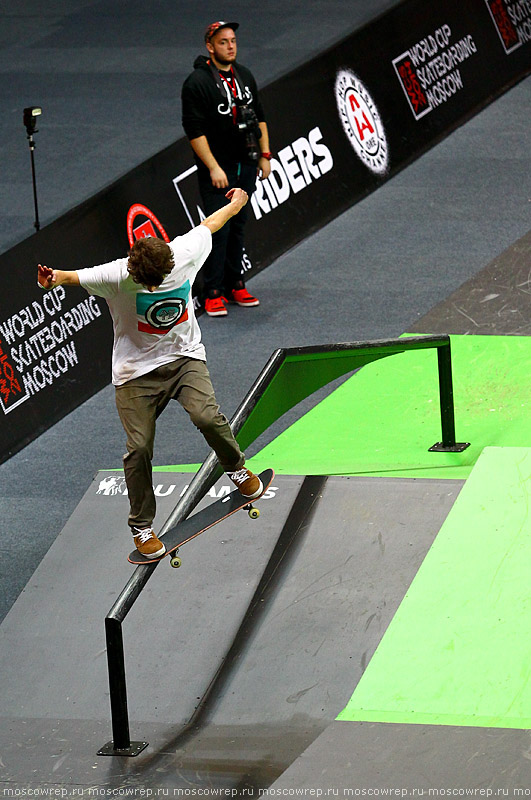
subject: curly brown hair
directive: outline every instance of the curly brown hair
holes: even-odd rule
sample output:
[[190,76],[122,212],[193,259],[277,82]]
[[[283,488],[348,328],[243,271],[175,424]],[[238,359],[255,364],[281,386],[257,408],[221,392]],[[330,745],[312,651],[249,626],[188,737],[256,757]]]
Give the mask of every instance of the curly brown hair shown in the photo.
[[159,286],[174,267],[173,253],[169,246],[162,240],[156,237],[139,238],[128,253],[128,270],[134,282],[146,287]]

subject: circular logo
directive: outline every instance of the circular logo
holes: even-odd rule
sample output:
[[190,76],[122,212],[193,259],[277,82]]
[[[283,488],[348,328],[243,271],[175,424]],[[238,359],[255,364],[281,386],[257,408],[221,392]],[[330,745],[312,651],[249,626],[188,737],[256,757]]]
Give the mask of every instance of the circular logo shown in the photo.
[[[130,247],[132,247],[136,238],[144,236],[156,236],[155,226],[157,228],[163,240],[169,244],[170,240],[165,230],[153,212],[148,208],[141,204],[135,204],[130,207],[127,216],[127,233]],[[135,221],[138,216],[148,218],[144,223],[136,228],[134,226]]]
[[353,148],[358,156],[371,171],[376,174],[385,174],[388,169],[388,148],[384,128],[378,111],[366,87],[350,69],[340,69],[337,74],[335,84],[335,90],[336,102],[340,118],[345,132]]
[[149,307],[145,314],[147,322],[154,328],[165,330],[174,326],[186,310],[186,303],[184,299],[178,298],[166,298],[155,302]]

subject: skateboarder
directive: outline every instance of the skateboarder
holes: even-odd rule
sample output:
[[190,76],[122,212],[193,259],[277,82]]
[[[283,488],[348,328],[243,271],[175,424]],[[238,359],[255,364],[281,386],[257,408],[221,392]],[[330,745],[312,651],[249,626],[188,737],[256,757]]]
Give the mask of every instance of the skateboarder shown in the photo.
[[105,298],[114,323],[114,341],[112,361],[112,380],[115,387],[117,409],[127,437],[127,451],[123,461],[130,504],[129,523],[136,548],[149,559],[164,554],[165,546],[156,536],[152,527],[156,506],[152,482],[152,462],[156,420],[171,399],[177,399],[216,454],[224,470],[245,498],[254,499],[263,491],[260,479],[244,466],[245,459],[232,433],[227,419],[219,410],[206,363],[206,356],[194,310],[191,288],[195,277],[211,250],[212,235],[244,207],[248,199],[246,192],[238,188],[227,191],[230,202],[209,216],[197,227],[167,244],[159,238],[142,238],[135,242],[126,257],[96,267],[65,271],[38,265],[38,284],[47,291],[60,285],[81,286],[91,294]]

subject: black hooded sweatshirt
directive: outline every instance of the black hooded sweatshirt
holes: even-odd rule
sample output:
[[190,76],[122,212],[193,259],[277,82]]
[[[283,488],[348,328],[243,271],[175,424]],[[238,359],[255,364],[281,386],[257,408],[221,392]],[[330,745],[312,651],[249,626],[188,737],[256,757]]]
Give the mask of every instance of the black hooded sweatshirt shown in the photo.
[[[191,140],[204,135],[216,160],[222,168],[228,168],[238,163],[250,163],[246,156],[245,138],[236,125],[233,109],[235,102],[229,83],[235,86],[236,96],[248,104],[254,109],[259,122],[266,121],[254,77],[248,69],[237,63],[233,65],[240,80],[234,80],[232,71],[220,72],[227,80],[220,79],[221,92],[217,84],[207,58],[201,55],[196,58],[193,71],[184,82],[181,95],[182,101],[182,124],[188,139]],[[205,164],[195,155],[195,159],[199,169],[206,170]]]

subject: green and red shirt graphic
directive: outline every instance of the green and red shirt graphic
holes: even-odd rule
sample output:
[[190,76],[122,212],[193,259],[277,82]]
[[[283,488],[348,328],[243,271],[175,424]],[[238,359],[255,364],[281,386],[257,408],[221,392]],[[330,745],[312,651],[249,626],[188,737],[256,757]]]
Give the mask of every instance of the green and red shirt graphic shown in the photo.
[[168,332],[175,326],[188,320],[187,306],[191,290],[190,283],[187,279],[183,285],[170,291],[153,293],[149,292],[139,292],[136,296],[136,309],[138,317],[138,330],[145,333],[159,334]]

